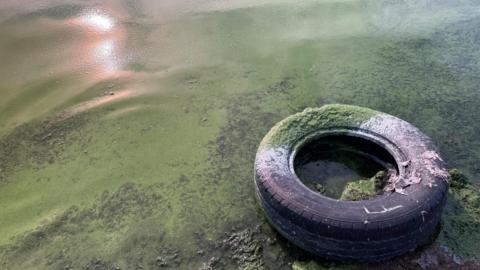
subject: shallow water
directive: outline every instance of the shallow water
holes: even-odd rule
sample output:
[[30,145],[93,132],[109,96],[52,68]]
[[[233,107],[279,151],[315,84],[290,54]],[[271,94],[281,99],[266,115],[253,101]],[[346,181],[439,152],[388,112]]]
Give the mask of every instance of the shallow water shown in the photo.
[[349,182],[365,179],[369,179],[379,172],[393,167],[395,162],[391,156],[383,151],[375,144],[365,140],[346,137],[329,137],[327,136],[313,141],[301,147],[294,159],[294,163],[295,173],[304,184],[311,189],[332,198],[340,199],[343,192],[346,186]]
[[[219,265],[227,269],[245,266],[225,237],[246,230],[260,239],[276,239],[256,206],[252,176],[254,155],[259,142],[271,126],[284,117],[307,107],[336,102],[364,106],[396,115],[416,125],[433,138],[451,167],[458,167],[475,182],[480,177],[480,143],[477,138],[480,130],[480,4],[476,1],[337,1],[234,1],[146,1],[23,1],[3,0],[0,4],[0,244],[0,269],[93,269],[96,264],[124,269],[153,268],[165,264],[169,268],[197,269],[214,257],[221,258]],[[263,248],[262,263],[273,269],[289,268],[294,252],[279,240]],[[463,233],[457,239],[471,245],[480,242],[480,234]],[[466,257],[480,257],[478,252],[463,253]],[[258,261],[252,252],[246,254]]]

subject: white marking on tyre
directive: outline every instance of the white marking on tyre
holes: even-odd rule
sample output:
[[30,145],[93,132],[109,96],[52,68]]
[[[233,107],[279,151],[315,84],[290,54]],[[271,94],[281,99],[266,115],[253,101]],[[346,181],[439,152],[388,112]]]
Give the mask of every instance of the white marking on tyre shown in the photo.
[[422,210],[421,213],[422,217],[422,221],[425,222],[425,218],[424,215],[429,212],[426,212],[428,211]]
[[389,212],[399,208],[401,208],[404,206],[402,205],[398,205],[393,207],[387,208],[384,206],[382,206],[383,210],[381,211],[369,211],[365,206],[363,207],[366,213],[369,214],[381,214]]

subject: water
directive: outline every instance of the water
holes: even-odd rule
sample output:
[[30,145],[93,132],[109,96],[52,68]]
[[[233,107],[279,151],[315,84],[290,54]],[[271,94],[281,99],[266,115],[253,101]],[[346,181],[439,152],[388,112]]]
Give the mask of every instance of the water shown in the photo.
[[[219,257],[221,266],[227,268],[247,265],[233,256],[236,249],[223,242],[225,235],[278,238],[266,224],[255,200],[252,176],[254,155],[260,140],[274,123],[306,107],[336,102],[365,106],[401,117],[417,126],[433,138],[451,167],[458,167],[474,181],[479,180],[480,84],[480,4],[475,1],[215,1],[211,0],[195,1],[21,1],[5,0],[0,3],[0,221],[0,266],[7,269],[89,269],[97,265],[118,266],[122,269],[152,268],[166,260],[169,268],[198,269],[212,257]],[[273,269],[288,269],[295,253],[280,241],[264,246],[261,261]],[[461,241],[480,239],[473,234]]]
[[313,141],[303,146],[295,157],[294,162],[295,173],[306,186],[331,198],[339,199],[347,184],[350,182],[362,179],[369,179],[374,176],[379,172],[394,167],[395,162],[392,156],[376,144],[363,139],[345,136],[326,136]]

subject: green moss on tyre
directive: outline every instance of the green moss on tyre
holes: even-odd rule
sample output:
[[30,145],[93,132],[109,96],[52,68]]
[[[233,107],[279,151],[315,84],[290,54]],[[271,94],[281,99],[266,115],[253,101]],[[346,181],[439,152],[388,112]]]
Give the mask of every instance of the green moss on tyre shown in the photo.
[[367,200],[381,193],[387,177],[388,176],[386,171],[379,171],[377,174],[369,179],[363,179],[355,181],[349,182],[346,186],[341,195],[340,200],[347,200],[354,201],[363,200]]
[[346,186],[340,198],[340,200],[349,200],[353,201],[362,200],[366,200],[376,195],[375,185],[373,181],[369,180],[356,180],[358,181],[349,182]]
[[373,117],[382,113],[370,109],[351,105],[337,104],[331,104],[316,108],[307,108],[303,111],[286,118],[273,127],[265,137],[260,145],[261,148],[276,147],[287,147],[295,143],[295,138],[298,138],[307,135],[320,129],[324,129],[347,126],[359,126],[364,122]]

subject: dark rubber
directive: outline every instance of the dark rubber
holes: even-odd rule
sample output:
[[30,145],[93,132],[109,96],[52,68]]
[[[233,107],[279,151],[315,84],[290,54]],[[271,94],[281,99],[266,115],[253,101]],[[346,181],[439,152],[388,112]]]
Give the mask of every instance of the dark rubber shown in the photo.
[[[402,120],[387,114],[381,113],[364,123],[350,126],[320,125],[312,132],[301,133],[283,145],[270,145],[267,140],[273,136],[269,133],[282,132],[281,127],[272,129],[265,138],[257,153],[255,165],[255,179],[257,194],[261,205],[269,221],[283,236],[301,248],[319,256],[334,260],[372,262],[386,260],[412,250],[428,242],[440,220],[448,189],[447,174],[444,163],[430,139],[414,126]],[[337,134],[360,137],[376,143],[388,151],[394,158],[397,164],[400,181],[396,185],[397,191],[387,193],[369,200],[357,201],[342,201],[326,197],[310,189],[301,183],[293,169],[293,159],[300,146],[321,136],[330,136]],[[293,116],[290,124],[281,126],[290,127],[296,123]],[[288,117],[283,123],[290,121]]]

